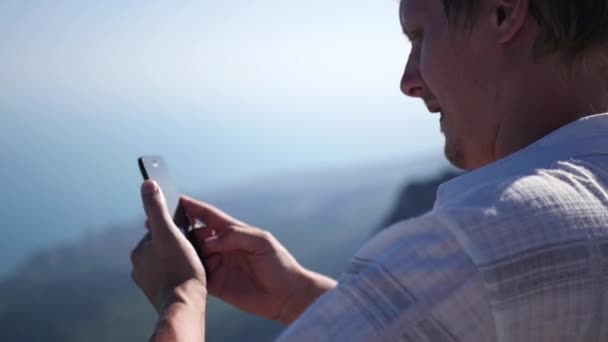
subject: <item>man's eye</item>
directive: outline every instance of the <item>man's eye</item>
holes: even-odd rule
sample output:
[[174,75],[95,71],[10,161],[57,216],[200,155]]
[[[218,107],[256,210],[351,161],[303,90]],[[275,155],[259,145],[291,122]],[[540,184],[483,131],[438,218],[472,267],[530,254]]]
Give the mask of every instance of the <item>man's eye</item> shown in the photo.
[[422,31],[420,30],[416,30],[414,31],[408,32],[407,37],[411,44],[415,44],[419,43],[422,38]]

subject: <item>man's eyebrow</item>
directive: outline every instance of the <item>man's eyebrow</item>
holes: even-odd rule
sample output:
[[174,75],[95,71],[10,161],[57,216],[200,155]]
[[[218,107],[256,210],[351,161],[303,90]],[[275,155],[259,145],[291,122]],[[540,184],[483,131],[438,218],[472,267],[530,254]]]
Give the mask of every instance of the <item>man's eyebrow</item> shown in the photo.
[[409,31],[406,28],[405,24],[403,23],[401,24],[402,32],[403,34],[407,36],[410,36],[411,35]]
[[407,38],[411,40],[412,36],[415,36],[415,32],[410,31],[412,30],[408,30],[406,21],[404,16],[400,15],[400,20],[402,31],[402,32]]

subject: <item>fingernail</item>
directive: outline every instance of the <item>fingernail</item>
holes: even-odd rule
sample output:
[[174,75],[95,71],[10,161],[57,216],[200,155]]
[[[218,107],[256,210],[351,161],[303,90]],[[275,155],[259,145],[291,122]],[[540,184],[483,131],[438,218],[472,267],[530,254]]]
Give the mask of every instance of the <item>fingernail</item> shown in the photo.
[[206,248],[208,250],[215,250],[219,244],[219,240],[217,236],[213,236],[204,240],[204,248]]
[[219,237],[216,235],[217,236],[212,236],[205,239],[204,242],[205,244],[210,243],[214,243],[214,241],[218,240]]
[[150,195],[154,194],[157,190],[158,189],[155,182],[151,181],[144,183],[142,191],[144,195]]

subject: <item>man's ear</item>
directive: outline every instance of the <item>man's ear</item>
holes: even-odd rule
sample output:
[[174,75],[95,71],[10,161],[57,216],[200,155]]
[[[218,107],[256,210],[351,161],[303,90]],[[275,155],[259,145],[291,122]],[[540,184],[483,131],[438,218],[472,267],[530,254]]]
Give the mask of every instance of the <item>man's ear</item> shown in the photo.
[[504,44],[510,42],[523,29],[529,10],[529,0],[491,0],[494,2],[492,20],[498,36],[499,43]]

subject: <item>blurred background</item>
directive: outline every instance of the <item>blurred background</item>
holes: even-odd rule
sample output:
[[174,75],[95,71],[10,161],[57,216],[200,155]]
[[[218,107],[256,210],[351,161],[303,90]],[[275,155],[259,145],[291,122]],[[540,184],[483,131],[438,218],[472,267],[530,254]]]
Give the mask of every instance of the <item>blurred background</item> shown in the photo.
[[[399,27],[397,0],[311,0],[299,3],[275,0],[245,1],[142,1],[4,0],[0,2],[0,213],[2,228],[0,243],[0,341],[123,341],[146,340],[156,319],[152,308],[131,282],[129,253],[144,232],[139,190],[141,181],[136,158],[149,154],[164,154],[179,191],[217,205],[239,218],[273,232],[304,265],[338,278],[353,253],[379,230],[401,219],[423,213],[433,204],[436,185],[456,175],[442,156],[443,142],[437,116],[427,113],[423,104],[399,93],[399,82],[410,48]],[[282,331],[281,325],[250,316],[213,300],[208,306],[208,341],[270,340]]]

